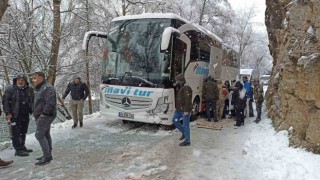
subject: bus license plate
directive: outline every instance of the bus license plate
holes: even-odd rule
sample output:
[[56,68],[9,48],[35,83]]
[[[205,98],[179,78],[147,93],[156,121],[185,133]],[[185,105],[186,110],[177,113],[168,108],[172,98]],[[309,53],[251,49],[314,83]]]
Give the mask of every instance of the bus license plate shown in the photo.
[[125,112],[119,112],[118,116],[120,117],[134,119],[134,114],[129,113]]

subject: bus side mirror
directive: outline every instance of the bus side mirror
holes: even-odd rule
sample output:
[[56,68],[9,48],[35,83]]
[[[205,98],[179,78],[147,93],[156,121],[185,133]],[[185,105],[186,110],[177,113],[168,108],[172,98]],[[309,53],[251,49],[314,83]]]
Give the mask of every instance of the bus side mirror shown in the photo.
[[180,31],[172,27],[168,27],[164,29],[162,36],[160,50],[162,52],[167,50],[169,46],[170,40],[172,35],[176,37],[180,37],[181,34]]
[[103,38],[107,39],[107,33],[105,32],[93,31],[90,31],[86,32],[83,40],[82,49],[87,52],[88,50],[88,48],[89,42],[92,36],[97,36],[95,37]]

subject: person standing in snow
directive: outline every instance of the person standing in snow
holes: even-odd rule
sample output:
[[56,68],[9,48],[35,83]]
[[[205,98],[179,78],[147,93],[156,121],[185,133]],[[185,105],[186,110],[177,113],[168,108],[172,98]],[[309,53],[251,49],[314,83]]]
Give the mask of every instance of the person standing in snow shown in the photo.
[[229,113],[229,99],[231,88],[230,83],[227,79],[224,83],[224,86],[223,86],[226,90],[227,88],[228,94],[228,96],[225,101],[224,109],[223,113],[222,118],[226,118]]
[[49,163],[52,159],[52,141],[50,133],[50,129],[52,123],[56,117],[57,113],[56,104],[57,104],[55,88],[46,82],[45,78],[45,74],[42,72],[34,72],[32,79],[34,87],[34,110],[33,114],[35,118],[36,122],[36,131],[35,136],[39,143],[43,152],[43,156],[35,159],[39,161],[34,164],[36,165],[45,165]]
[[250,108],[249,103],[252,98],[252,89],[250,83],[248,82],[248,78],[247,76],[243,76],[243,85],[247,92],[247,95],[246,99],[247,99],[245,112],[244,114],[245,118],[248,114],[249,112],[249,117],[253,117],[253,116],[250,116],[250,112],[252,112],[252,114],[251,115],[253,114],[253,111],[252,104]]
[[253,106],[254,99],[253,98],[253,83],[254,82],[250,81],[250,87],[251,97],[248,103],[249,109],[249,117],[254,117]]
[[69,93],[71,92],[70,108],[71,108],[73,120],[74,120],[74,124],[73,124],[72,128],[76,128],[79,122],[81,128],[83,125],[83,113],[84,101],[85,101],[89,94],[89,90],[86,84],[82,82],[80,77],[76,75],[73,77],[73,81],[68,84],[64,94],[62,98],[62,103],[64,103],[64,100]]
[[30,119],[29,116],[32,112],[32,107],[34,95],[33,90],[29,85],[27,77],[23,73],[18,73],[13,79],[13,84],[6,87],[2,99],[3,108],[5,115],[6,120],[11,122],[11,127],[12,143],[15,150],[15,156],[29,156],[29,152],[30,154],[34,150],[26,148],[25,144],[26,136],[28,129]]
[[206,111],[207,117],[209,122],[211,122],[211,110],[213,111],[214,117],[214,121],[217,122],[218,122],[217,114],[216,109],[217,109],[216,105],[217,101],[219,98],[219,91],[216,83],[215,83],[213,78],[209,77],[208,77],[204,83],[203,85],[202,92],[203,99],[205,99]]
[[217,101],[217,117],[216,115],[217,121],[220,121],[222,118],[225,104],[225,100],[228,99],[228,95],[229,93],[227,89],[225,88],[224,87],[221,80],[217,80],[217,84],[219,96],[219,99]]
[[0,160],[0,167],[4,167],[8,166],[13,163],[12,159],[11,161],[5,161],[1,159]]
[[[180,74],[175,77],[176,83],[177,90],[176,88],[175,106],[175,110],[176,108],[173,118],[173,122],[176,127],[182,134],[182,135],[179,140],[184,140],[183,142],[178,145],[181,146],[188,146],[191,144],[190,139],[190,128],[189,123],[190,125],[190,119],[192,108],[192,90],[188,84],[186,84],[186,80],[182,74]],[[183,124],[179,123],[181,118],[182,118],[183,122]]]
[[256,120],[253,122],[259,123],[261,120],[261,114],[262,104],[264,100],[264,97],[263,86],[260,84],[259,79],[255,79],[253,83],[254,85],[254,99],[256,104],[257,116]]
[[244,111],[246,108],[247,97],[246,95],[247,91],[246,88],[244,88],[243,84],[239,81],[237,81],[235,86],[236,88],[233,94],[232,100],[236,111],[236,124],[233,126],[237,126],[239,127],[242,125],[244,125]]

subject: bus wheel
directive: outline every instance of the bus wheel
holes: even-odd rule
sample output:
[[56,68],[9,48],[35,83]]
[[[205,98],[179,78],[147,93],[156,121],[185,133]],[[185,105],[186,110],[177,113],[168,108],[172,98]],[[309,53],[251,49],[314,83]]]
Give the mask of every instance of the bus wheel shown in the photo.
[[165,131],[171,131],[175,129],[176,128],[175,125],[171,124],[173,125],[160,125],[159,129]]
[[127,124],[131,122],[127,120],[125,120],[123,118],[122,122],[123,124]]
[[199,116],[200,102],[198,98],[196,98],[193,102],[193,106],[192,113],[190,119],[192,121],[196,120],[198,117]]

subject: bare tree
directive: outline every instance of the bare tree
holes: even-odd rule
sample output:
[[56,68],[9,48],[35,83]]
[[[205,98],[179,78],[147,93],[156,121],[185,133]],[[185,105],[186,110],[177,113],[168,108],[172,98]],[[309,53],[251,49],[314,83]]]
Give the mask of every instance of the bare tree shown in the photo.
[[56,78],[57,67],[58,61],[58,57],[60,42],[61,31],[60,26],[61,28],[60,9],[60,0],[53,0],[53,13],[54,17],[53,22],[53,28],[51,46],[51,54],[49,63],[48,76],[48,82],[53,85],[54,85]]
[[240,11],[238,15],[234,25],[235,36],[236,42],[235,46],[236,46],[240,57],[240,61],[242,65],[245,63],[245,57],[244,57],[246,49],[249,45],[253,43],[252,35],[253,31],[252,23],[251,21],[255,14],[253,13],[255,13],[253,8],[250,8],[248,11],[244,10]]
[[9,0],[0,0],[0,21],[1,21],[4,14],[6,10],[9,5],[9,3],[8,5]]
[[[87,84],[89,91],[88,99],[89,109],[89,114],[92,114],[93,113],[92,106],[91,90],[90,77],[89,62],[91,59],[92,58],[88,58],[88,51],[87,49],[86,56],[87,57],[86,64],[86,70]],[[86,7],[86,28],[88,32],[90,30],[89,13],[89,5],[88,0],[85,1]]]
[[[0,0],[0,23],[1,21],[3,16],[8,6],[9,6],[8,3],[9,0]],[[6,79],[7,83],[10,84],[9,76],[8,75],[8,71],[6,66],[3,66]],[[2,53],[0,48],[0,57],[2,57]],[[4,60],[5,59],[1,58],[3,64],[4,64]]]

